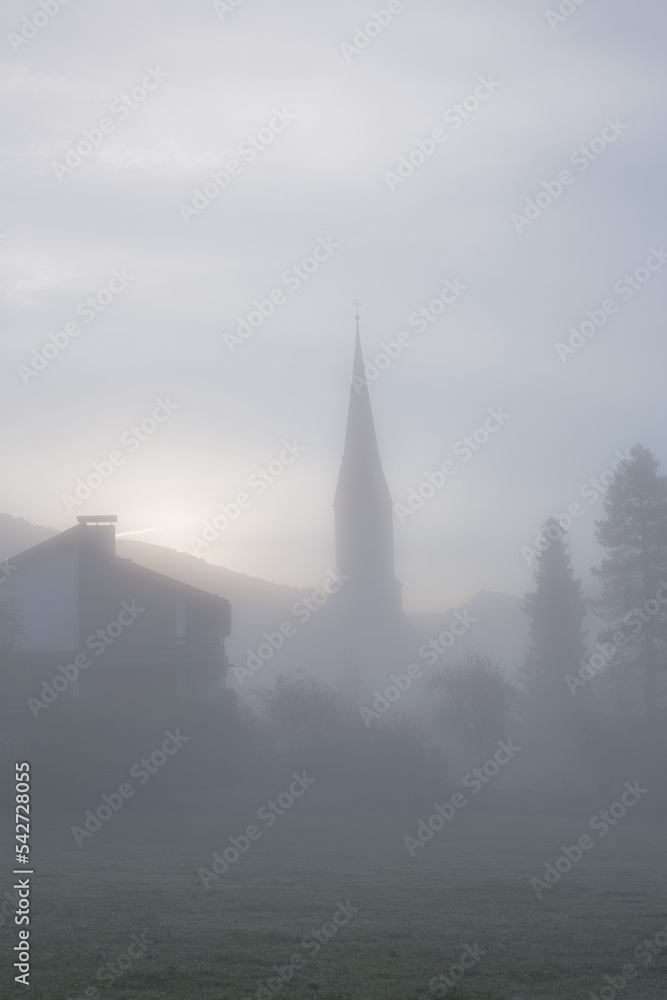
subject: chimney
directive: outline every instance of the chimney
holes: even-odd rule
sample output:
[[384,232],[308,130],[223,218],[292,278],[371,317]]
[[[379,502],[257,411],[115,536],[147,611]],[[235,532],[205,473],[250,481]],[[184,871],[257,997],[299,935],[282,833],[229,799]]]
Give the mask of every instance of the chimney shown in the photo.
[[85,527],[85,533],[84,537],[87,544],[91,545],[108,554],[115,555],[115,525],[118,519],[116,515],[91,515],[77,517],[77,522]]

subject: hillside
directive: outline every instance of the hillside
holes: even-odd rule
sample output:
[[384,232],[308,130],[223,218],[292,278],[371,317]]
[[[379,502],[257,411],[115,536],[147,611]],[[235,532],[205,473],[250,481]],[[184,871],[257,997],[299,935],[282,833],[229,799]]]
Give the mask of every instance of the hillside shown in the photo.
[[22,518],[17,518],[8,514],[0,513],[0,559],[5,559],[17,554],[39,543],[56,534],[56,529],[35,525]]

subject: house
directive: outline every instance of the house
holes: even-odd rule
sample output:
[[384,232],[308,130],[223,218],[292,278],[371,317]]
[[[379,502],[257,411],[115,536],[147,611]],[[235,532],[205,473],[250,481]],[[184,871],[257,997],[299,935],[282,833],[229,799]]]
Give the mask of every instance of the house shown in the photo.
[[11,572],[2,587],[2,604],[15,609],[20,626],[15,648],[37,661],[49,660],[69,681],[68,694],[83,697],[118,694],[149,694],[170,689],[205,696],[215,695],[224,687],[226,678],[225,640],[230,635],[230,605],[227,600],[147,569],[115,555],[115,515],[77,517],[77,525],[11,558]]

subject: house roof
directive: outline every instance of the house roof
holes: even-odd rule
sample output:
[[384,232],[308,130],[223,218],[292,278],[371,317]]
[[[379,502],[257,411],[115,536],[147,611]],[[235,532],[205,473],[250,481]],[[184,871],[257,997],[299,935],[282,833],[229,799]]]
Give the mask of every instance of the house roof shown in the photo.
[[82,543],[85,547],[86,557],[113,565],[136,577],[173,586],[182,592],[184,597],[188,597],[210,604],[221,602],[229,605],[229,600],[137,564],[130,559],[123,558],[111,552],[107,552],[93,544],[86,544],[88,534],[97,530],[84,522],[79,522],[74,526],[59,533],[12,557],[10,561],[12,565],[18,567],[46,555],[73,547],[81,549]]

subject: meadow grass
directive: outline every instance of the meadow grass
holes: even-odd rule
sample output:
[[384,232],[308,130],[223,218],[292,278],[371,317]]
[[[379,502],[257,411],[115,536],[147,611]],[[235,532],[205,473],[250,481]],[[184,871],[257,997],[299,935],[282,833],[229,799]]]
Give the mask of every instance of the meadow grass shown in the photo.
[[[256,818],[254,808],[142,812],[127,806],[78,848],[70,832],[72,815],[38,819],[33,837],[32,1000],[62,1000],[96,996],[103,1000],[236,1000],[270,995],[260,990],[298,951],[306,961],[278,995],[288,1000],[424,1000],[435,997],[427,983],[457,961],[466,945],[477,945],[486,953],[446,995],[454,1000],[541,1000],[589,1000],[633,958],[634,947],[667,927],[664,825],[648,816],[628,816],[539,900],[529,882],[586,830],[590,814],[543,816],[464,811],[412,859],[402,839],[414,834],[419,815],[314,808],[312,803],[298,802],[207,890],[202,885],[197,869],[211,867],[212,855]],[[617,995],[627,1000],[667,998],[667,948]],[[359,910],[314,956],[303,950],[303,937],[332,918],[340,900]],[[127,951],[133,936],[145,933],[151,945],[111,986],[97,980],[97,970]],[[0,996],[21,995],[6,962]],[[15,942],[16,928],[7,922],[0,930],[5,955]]]

